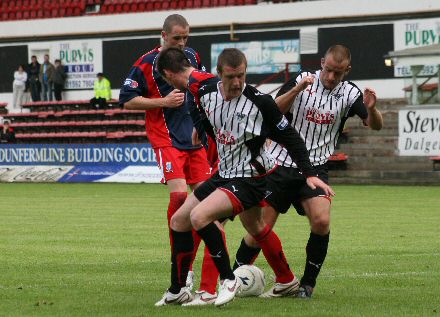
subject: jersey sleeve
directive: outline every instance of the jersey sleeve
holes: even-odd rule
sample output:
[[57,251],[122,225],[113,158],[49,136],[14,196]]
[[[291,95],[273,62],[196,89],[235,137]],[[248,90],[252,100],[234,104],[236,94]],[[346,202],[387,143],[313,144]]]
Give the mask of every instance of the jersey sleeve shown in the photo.
[[276,95],[276,98],[284,94],[290,90],[297,85],[296,79],[295,78],[291,78],[285,83],[284,84],[280,89]]
[[148,92],[147,85],[145,81],[145,77],[142,71],[138,66],[134,66],[130,71],[122,86],[120,90],[119,99],[119,104],[122,105],[134,98],[140,96],[145,96]]
[[290,125],[288,120],[279,110],[274,100],[270,96],[266,95],[262,96],[264,100],[260,108],[263,118],[263,129],[267,131],[267,137],[274,141],[283,145],[286,149],[291,157],[305,176],[315,176],[317,174],[309,159],[309,155],[304,142],[298,132]]
[[362,120],[366,120],[368,117],[368,113],[366,108],[363,102],[363,97],[362,92],[357,99],[354,102],[350,108],[349,112],[348,113],[348,117],[352,117],[356,115],[362,119]]

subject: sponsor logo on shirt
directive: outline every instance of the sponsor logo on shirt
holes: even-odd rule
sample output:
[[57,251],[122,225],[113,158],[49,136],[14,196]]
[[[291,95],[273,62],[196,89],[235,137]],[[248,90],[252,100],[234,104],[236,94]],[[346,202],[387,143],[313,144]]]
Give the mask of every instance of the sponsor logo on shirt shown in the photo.
[[134,88],[134,89],[138,87],[139,86],[138,82],[129,78],[127,78],[124,83],[124,86],[129,86],[130,88]]
[[331,124],[335,122],[335,114],[332,113],[328,111],[326,112],[321,112],[317,109],[313,108],[307,110],[306,116],[306,120],[318,124]]
[[217,141],[221,144],[229,145],[237,143],[235,138],[230,131],[217,131],[216,134]]

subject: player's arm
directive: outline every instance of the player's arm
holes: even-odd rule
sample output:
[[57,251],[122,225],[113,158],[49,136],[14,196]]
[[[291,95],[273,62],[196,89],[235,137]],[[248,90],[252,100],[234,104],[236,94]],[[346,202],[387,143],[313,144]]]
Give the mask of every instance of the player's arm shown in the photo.
[[175,89],[166,96],[162,98],[149,98],[141,96],[135,97],[124,103],[124,109],[133,110],[147,110],[157,108],[174,108],[178,107],[182,105],[185,99],[185,94],[181,92],[177,89]]
[[383,123],[383,119],[381,113],[377,110],[376,105],[376,94],[374,90],[367,88],[364,90],[364,94],[360,93],[356,99],[351,106],[347,117],[352,117],[356,115],[361,118],[365,126],[367,126],[374,130],[381,130]]
[[294,101],[298,94],[305,89],[310,85],[312,85],[314,81],[314,77],[309,75],[310,76],[304,76],[298,84],[295,78],[285,83],[278,92],[275,99],[279,109],[283,114],[288,113]]
[[365,88],[363,96],[363,102],[366,107],[368,113],[368,117],[365,123],[372,129],[375,130],[381,130],[383,126],[383,118],[381,113],[377,110],[376,106],[377,96],[376,98],[376,93],[373,89],[369,88]]
[[172,91],[166,96],[163,98],[149,98],[145,97],[148,93],[148,88],[143,71],[136,66],[131,69],[129,74],[120,90],[119,102],[125,109],[132,110],[147,110],[157,108],[173,108],[181,106],[185,98],[185,94],[176,89]]

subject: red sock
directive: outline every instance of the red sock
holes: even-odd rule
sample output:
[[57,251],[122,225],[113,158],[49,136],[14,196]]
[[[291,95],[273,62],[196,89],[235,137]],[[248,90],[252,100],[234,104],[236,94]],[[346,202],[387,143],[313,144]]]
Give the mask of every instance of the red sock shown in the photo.
[[[170,222],[171,218],[175,213],[183,204],[185,201],[187,197],[187,192],[171,192],[170,195],[170,199],[168,207],[167,216],[168,222],[167,220],[168,226],[169,230],[170,228]],[[170,232],[170,243],[172,249],[173,247],[171,231]]]
[[190,271],[193,271],[193,263],[196,257],[197,253],[197,251],[199,247],[201,241],[201,237],[199,236],[195,230],[192,230],[192,234],[194,243],[194,249],[193,256],[191,260],[190,269]]
[[[219,273],[211,256],[208,248],[205,245],[204,253],[204,257],[202,266],[202,270],[201,281],[199,290],[206,291],[211,294],[216,294],[217,282],[219,277]],[[221,230],[222,236],[226,246],[226,239],[224,230]]]
[[255,240],[259,243],[262,249],[264,255],[267,261],[273,270],[276,276],[276,282],[281,283],[286,283],[291,282],[294,278],[294,274],[290,269],[284,254],[280,240],[276,234],[271,228],[267,225],[258,235],[254,236]]

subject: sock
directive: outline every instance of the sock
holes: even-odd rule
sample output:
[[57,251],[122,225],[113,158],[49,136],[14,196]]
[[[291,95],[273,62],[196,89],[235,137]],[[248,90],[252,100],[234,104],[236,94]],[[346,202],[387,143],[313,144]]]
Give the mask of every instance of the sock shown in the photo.
[[228,253],[220,230],[213,222],[203,228],[197,231],[202,238],[209,250],[213,261],[219,272],[221,280],[228,279],[233,280],[235,277],[230,266],[229,254]]
[[[202,266],[202,270],[201,281],[199,290],[207,292],[211,294],[216,294],[217,282],[219,277],[219,273],[211,256],[208,247],[205,246],[203,262]],[[221,229],[222,237],[226,247],[226,241],[225,232]]]
[[182,206],[185,201],[187,197],[187,192],[172,192],[170,193],[170,197],[167,214],[168,222],[168,227],[170,227],[170,222],[171,218],[178,209]]
[[171,285],[169,291],[174,294],[178,294],[183,286],[185,287],[188,272],[193,253],[193,239],[191,231],[185,232],[177,232],[171,229],[172,243],[171,270]]
[[239,266],[244,265],[250,265],[254,263],[259,254],[261,250],[261,248],[254,248],[247,245],[244,239],[242,239],[239,249],[237,251],[236,255],[236,259],[234,263],[233,270],[237,269]]
[[290,269],[284,254],[280,240],[273,230],[267,224],[261,233],[255,236],[254,237],[260,245],[262,249],[264,255],[267,261],[273,270],[276,276],[276,282],[281,283],[286,283],[291,282],[294,278],[294,274]]
[[305,267],[304,274],[301,280],[301,285],[308,285],[315,288],[317,278],[326,256],[328,248],[329,238],[329,234],[322,236],[311,232],[306,248],[306,262]]
[[191,258],[190,269],[188,270],[193,271],[193,263],[197,255],[197,253],[201,240],[201,238],[195,230],[192,230],[192,234],[194,243],[194,251],[192,259]]
[[171,218],[175,213],[183,204],[187,197],[187,193],[185,192],[171,192],[170,195],[170,199],[168,207],[167,216],[167,222],[169,230],[169,234],[171,250],[173,253],[173,236],[171,233],[170,222]]

